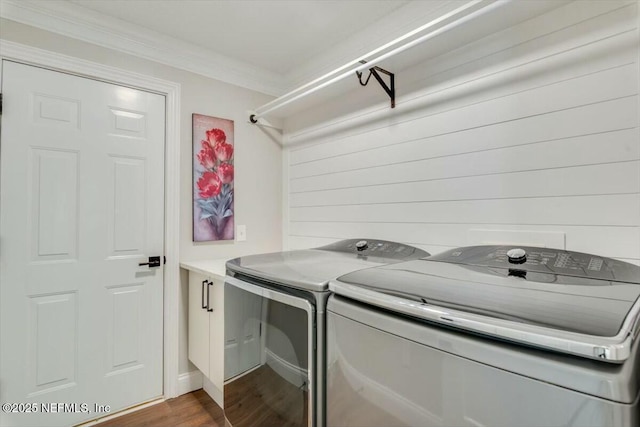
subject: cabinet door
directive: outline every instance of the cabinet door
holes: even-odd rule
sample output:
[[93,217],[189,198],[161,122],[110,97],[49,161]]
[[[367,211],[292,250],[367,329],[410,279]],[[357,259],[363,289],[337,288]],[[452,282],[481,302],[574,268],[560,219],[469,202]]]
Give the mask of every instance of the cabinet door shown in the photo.
[[189,272],[189,293],[188,328],[188,352],[189,360],[208,378],[210,374],[209,367],[209,313],[206,308],[202,308],[206,303],[207,288],[206,277],[197,273]]
[[220,279],[213,279],[214,284],[211,291],[210,299],[210,303],[213,310],[210,314],[210,324],[209,328],[210,334],[210,379],[215,386],[221,391],[223,390],[224,376],[224,282]]

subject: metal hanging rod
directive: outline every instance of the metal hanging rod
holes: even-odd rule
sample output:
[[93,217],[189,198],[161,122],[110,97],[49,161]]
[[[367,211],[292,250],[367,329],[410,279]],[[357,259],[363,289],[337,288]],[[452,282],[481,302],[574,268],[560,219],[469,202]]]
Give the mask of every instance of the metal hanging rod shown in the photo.
[[[249,119],[251,123],[257,123],[257,118],[272,112],[352,75],[356,72],[371,68],[376,64],[386,59],[413,47],[497,8],[509,3],[514,0],[473,0],[454,10],[445,14],[362,56],[316,79],[293,90],[254,110]],[[443,25],[431,31],[405,43],[401,43],[439,24]],[[382,53],[395,46],[392,50]]]

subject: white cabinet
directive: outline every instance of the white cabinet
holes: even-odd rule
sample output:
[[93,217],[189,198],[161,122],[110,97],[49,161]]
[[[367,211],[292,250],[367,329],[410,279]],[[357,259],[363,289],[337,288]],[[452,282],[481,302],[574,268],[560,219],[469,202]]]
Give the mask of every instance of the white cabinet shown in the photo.
[[188,322],[188,353],[190,361],[206,376],[209,377],[209,313],[206,308],[207,277],[193,272],[189,272],[189,306],[188,313],[189,317]]
[[223,387],[224,375],[224,278],[217,276],[200,274],[189,270],[188,351],[189,359],[217,389],[221,400]]

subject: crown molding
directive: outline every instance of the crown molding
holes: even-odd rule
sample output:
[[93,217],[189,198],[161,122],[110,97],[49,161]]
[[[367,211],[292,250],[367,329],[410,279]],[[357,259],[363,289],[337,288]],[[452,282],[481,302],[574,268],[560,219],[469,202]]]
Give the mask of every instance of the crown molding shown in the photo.
[[160,63],[273,96],[281,95],[286,87],[284,77],[278,74],[151,30],[139,27],[119,19],[107,16],[72,3],[58,1],[36,2],[28,0],[3,0],[0,4],[0,17],[138,57]]

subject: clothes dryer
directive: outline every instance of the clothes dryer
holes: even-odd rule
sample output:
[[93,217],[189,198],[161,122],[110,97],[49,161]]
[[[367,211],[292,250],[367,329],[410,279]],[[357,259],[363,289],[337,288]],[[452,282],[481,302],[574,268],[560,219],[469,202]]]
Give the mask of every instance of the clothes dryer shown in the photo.
[[224,408],[226,420],[234,427],[275,426],[324,426],[325,308],[329,293],[328,281],[344,274],[366,268],[426,257],[428,253],[415,247],[393,242],[371,239],[349,239],[319,248],[241,257],[228,262],[224,293],[225,303],[225,365]]

